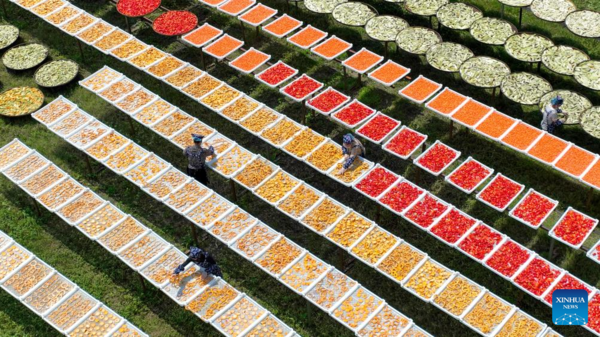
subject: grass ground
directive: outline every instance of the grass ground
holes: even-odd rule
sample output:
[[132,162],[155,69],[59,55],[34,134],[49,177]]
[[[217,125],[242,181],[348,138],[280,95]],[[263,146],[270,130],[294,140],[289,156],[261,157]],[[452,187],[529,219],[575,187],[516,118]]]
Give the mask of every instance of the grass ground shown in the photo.
[[[217,335],[216,331],[203,323],[155,289],[142,290],[135,273],[105,250],[48,212],[37,215],[26,195],[5,178],[0,179],[0,228],[79,285],[151,335]],[[353,95],[434,139],[440,139],[457,149],[561,202],[561,208],[568,204],[595,217],[600,217],[600,196],[595,192],[592,205],[586,203],[587,188],[525,157],[471,133],[460,132],[451,139],[447,137],[448,122],[440,119],[379,86],[360,87],[342,76],[337,66],[322,62],[296,49],[264,36],[256,45],[261,49],[324,82]],[[2,20],[22,28],[21,41],[39,41],[50,46],[52,59],[69,58],[81,63],[83,77],[107,64],[209,124],[249,149],[274,161],[286,170],[371,218],[375,217],[375,204],[351,190],[344,188],[263,142],[172,89],[131,67],[88,47],[84,48],[85,59],[81,58],[75,40],[14,5],[8,4],[9,17]],[[183,249],[192,242],[188,221],[156,202],[127,181],[107,171],[91,173],[86,169],[82,154],[30,118],[14,119],[1,118],[0,123],[0,146],[17,137],[46,156],[77,179],[140,220],[170,242]],[[317,336],[350,335],[341,325],[207,235],[201,235],[201,244],[216,254],[228,282],[250,295],[303,335]],[[458,271],[547,323],[551,317],[550,309],[463,255],[447,247],[389,212],[383,212],[378,222],[385,228],[405,239],[447,266]],[[370,158],[413,180],[420,176],[419,184],[548,258],[550,240],[544,232],[532,230],[474,200],[436,178],[418,172],[414,166],[393,158],[373,146],[367,146]],[[436,336],[470,336],[474,334],[464,326],[432,306],[424,303],[372,269],[358,262],[347,273],[400,310]],[[59,95],[64,95],[104,122],[175,165],[184,168],[184,161],[174,146],[139,125],[131,130],[125,116],[89,92],[74,83],[58,90],[44,90],[48,102]],[[327,262],[342,268],[349,256],[248,193],[241,192],[238,204]],[[0,335],[49,336],[57,333],[6,293],[0,292]],[[302,117],[299,105],[289,103],[274,91],[218,63],[210,73],[297,120]],[[580,253],[558,243],[552,257],[553,261],[590,284],[598,286],[598,266]],[[575,37],[559,25],[547,24],[526,12],[524,30],[542,32],[560,42],[583,48],[594,58],[600,58],[600,48],[597,41]],[[291,15],[355,43],[381,53],[382,45],[365,37],[363,31],[333,24],[325,18],[300,9]],[[413,75],[423,74],[448,85],[491,105],[489,92],[473,89],[455,78],[435,71],[421,64],[419,58],[394,54],[392,58],[413,69]],[[133,30],[138,37],[197,65],[201,64],[199,52],[158,36],[146,25],[136,24]],[[477,54],[497,57],[508,63],[513,71],[526,70],[529,66],[513,60],[500,48],[484,47],[465,34],[443,30],[443,39],[466,44]],[[113,24],[125,27],[125,21],[107,1],[74,1],[74,3]],[[239,24],[222,15],[212,13],[201,7],[194,7],[193,11],[237,37],[241,37]],[[561,136],[595,152],[600,152],[600,142],[588,136],[579,127],[567,127]],[[2,68],[0,75],[1,90],[21,85],[34,85],[31,71],[14,73]],[[523,109],[502,99],[494,104],[499,110],[537,125],[538,117],[531,108]],[[542,73],[557,88],[571,88],[583,92],[598,106],[600,98],[596,93],[582,90],[572,79],[556,76],[542,68]],[[310,127],[339,140],[343,131],[324,118],[310,119]],[[427,22],[398,12],[398,5],[370,0],[382,14],[399,14],[415,25]],[[485,9],[486,15],[499,16],[499,5],[493,0],[467,0]],[[213,189],[230,197],[229,183],[212,174]],[[163,3],[169,8],[190,8],[187,0],[168,0]],[[556,329],[565,335],[584,336],[583,328]],[[592,1],[575,1],[579,8],[600,9],[600,5]],[[270,0],[264,3],[284,10],[282,2]],[[508,10],[509,18],[516,21],[515,12]]]

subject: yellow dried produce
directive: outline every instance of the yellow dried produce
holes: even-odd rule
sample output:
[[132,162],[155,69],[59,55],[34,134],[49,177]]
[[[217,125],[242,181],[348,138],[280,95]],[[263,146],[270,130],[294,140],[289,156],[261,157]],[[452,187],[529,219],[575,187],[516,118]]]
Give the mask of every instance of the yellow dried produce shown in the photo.
[[53,209],[59,206],[77,194],[83,191],[83,187],[79,185],[72,179],[68,179],[64,181],[53,187],[48,191],[41,195],[37,200],[48,207],[48,208]]
[[301,260],[296,263],[282,275],[281,280],[287,285],[300,292],[304,291],[308,287],[327,270],[328,266],[322,262],[318,261],[311,255],[307,253]]
[[351,183],[360,177],[371,168],[371,165],[364,161],[360,159],[356,159],[348,169],[344,173],[340,175],[339,172],[343,167],[343,163],[337,163],[335,169],[330,173],[337,179],[346,183]]
[[199,205],[190,211],[187,215],[193,222],[201,226],[201,227],[205,227],[209,225],[219,217],[232,208],[232,204],[227,201],[216,194],[213,194],[205,200]]
[[368,293],[361,287],[355,291],[355,293],[342,302],[340,306],[334,310],[333,315],[343,321],[352,328],[356,328],[360,325],[381,305],[382,301],[374,296]]
[[205,73],[191,65],[189,65],[180,70],[177,71],[173,74],[166,78],[166,82],[178,88],[180,88],[186,85],[203,74]]
[[295,190],[292,194],[282,201],[278,208],[294,217],[298,217],[311,207],[318,201],[320,197],[314,190],[310,188],[305,185],[301,185],[298,189]]
[[136,85],[135,83],[127,79],[122,79],[101,92],[100,96],[106,99],[111,102],[117,101],[119,99],[130,93],[135,89]]
[[269,125],[276,121],[279,116],[275,111],[265,107],[260,109],[243,121],[240,125],[246,129],[253,132],[259,132]]
[[102,36],[106,34],[113,29],[113,27],[101,21],[100,21],[85,30],[77,35],[80,39],[86,42],[91,43],[97,40]]
[[203,197],[208,194],[208,189],[205,187],[194,181],[191,181],[185,185],[185,186],[169,196],[166,202],[168,206],[172,207],[181,212],[185,211],[198,202]]
[[262,137],[266,139],[272,143],[276,145],[280,145],[291,138],[295,134],[300,131],[300,127],[292,121],[286,118],[285,118],[276,124],[270,127],[262,132]]
[[418,271],[411,277],[405,285],[405,287],[413,290],[423,298],[430,299],[434,294],[452,274],[446,269],[428,260],[424,265],[420,267]]
[[485,334],[489,334],[491,332],[501,323],[511,310],[510,306],[502,302],[494,296],[488,293],[486,293],[464,318],[464,321]]
[[67,136],[80,127],[91,120],[91,116],[84,114],[81,110],[77,110],[72,113],[52,126],[51,130],[57,134],[63,136]]
[[82,82],[82,86],[86,87],[93,91],[101,90],[121,76],[122,75],[110,68],[104,68],[92,76],[89,77]]
[[98,208],[104,201],[90,191],[86,191],[79,197],[65,206],[61,208],[58,213],[71,222],[76,222],[82,218]]
[[147,229],[133,219],[129,217],[124,221],[116,227],[106,234],[99,239],[100,242],[114,252],[118,250],[130,242],[144,232]]
[[247,233],[235,243],[235,248],[239,250],[249,257],[254,257],[257,253],[261,251],[278,236],[266,227],[259,224],[255,226]]
[[130,94],[116,104],[123,112],[132,113],[148,103],[157,96],[144,90],[138,90],[131,94]]
[[316,150],[307,157],[307,161],[319,169],[325,171],[332,167],[336,162],[340,161],[343,157],[342,151],[339,146],[331,142],[328,142]]
[[138,40],[134,38],[130,40],[122,45],[112,50],[111,53],[115,56],[122,59],[126,59],[136,54],[141,52],[148,47]]
[[156,255],[167,247],[166,243],[164,241],[160,240],[154,235],[146,235],[141,239],[130,247],[121,252],[119,256],[134,267],[138,267],[142,265],[149,260],[156,256]]
[[264,313],[264,309],[257,306],[245,298],[244,297],[223,314],[215,320],[215,324],[220,326],[223,331],[228,335],[237,336],[246,329],[260,317]]
[[9,145],[3,148],[0,152],[0,169],[2,169],[13,163],[25,155],[30,150],[20,142],[14,142]]
[[147,70],[152,74],[158,77],[163,77],[170,74],[175,70],[181,67],[184,63],[178,59],[171,56],[166,57],[166,58],[154,65]]
[[381,311],[368,322],[366,326],[359,331],[358,335],[362,337],[391,336],[397,336],[407,327],[410,322],[407,318],[398,314],[394,313],[390,307],[387,304]]
[[356,282],[337,270],[332,270],[312,289],[307,293],[307,297],[322,307],[328,310],[342,298],[352,288],[356,285]]
[[435,297],[434,302],[451,313],[457,316],[461,315],[464,311],[475,299],[481,291],[481,288],[471,283],[461,276],[457,276],[452,280],[440,294]]
[[232,101],[240,95],[240,92],[228,86],[224,85],[219,88],[202,99],[201,102],[205,104],[214,110],[218,110],[224,106]]
[[82,147],[92,142],[97,139],[101,136],[110,131],[109,128],[99,121],[96,120],[86,126],[85,127],[68,138],[69,141],[76,146]]
[[218,87],[222,82],[219,81],[211,76],[205,75],[196,80],[184,88],[183,91],[195,98],[199,98],[207,94]]
[[162,290],[177,298],[180,301],[186,301],[198,293],[203,288],[215,278],[201,271],[195,266],[177,275],[170,274],[169,283]]
[[155,181],[146,187],[149,193],[160,199],[164,198],[167,195],[180,186],[186,181],[188,177],[181,172],[175,169],[171,169]]
[[145,68],[158,61],[166,56],[163,52],[159,50],[154,47],[150,47],[150,48],[138,55],[134,57],[130,60],[131,63],[139,68]]
[[217,220],[211,228],[210,227],[210,232],[219,237],[224,241],[228,242],[232,240],[244,230],[249,227],[253,225],[256,221],[256,219],[252,217],[246,212],[239,208],[235,208],[235,210],[228,215],[218,221]]
[[107,166],[117,172],[121,172],[130,167],[137,162],[143,158],[148,152],[132,142],[123,149],[109,158],[106,163]]
[[291,177],[290,175],[284,172],[280,171],[277,173],[258,188],[255,192],[260,196],[266,200],[270,202],[274,203],[280,200],[296,186],[297,186],[299,182]]
[[418,327],[414,326],[412,326],[406,333],[401,336],[404,337],[428,337],[429,335],[424,334]]
[[38,313],[43,313],[60,301],[60,300],[75,287],[72,284],[68,283],[65,278],[57,274],[52,276],[23,300]]
[[105,159],[115,151],[123,146],[127,143],[128,139],[118,134],[111,130],[111,133],[103,138],[93,145],[84,151],[94,158],[100,161]]
[[94,44],[94,46],[102,51],[107,51],[112,49],[120,45],[129,39],[130,35],[129,35],[124,32],[119,30],[116,30],[103,37]]
[[324,139],[324,137],[315,133],[315,132],[308,128],[306,128],[295,137],[289,143],[285,145],[284,149],[289,152],[300,158],[304,158],[308,154],[314,150]]
[[0,279],[2,279],[11,272],[23,263],[27,259],[31,256],[29,253],[14,245],[12,245],[1,253],[0,254]]
[[233,103],[229,106],[224,109],[221,113],[234,121],[238,121],[245,117],[250,113],[259,107],[259,104],[255,101],[251,100],[244,96]]
[[379,264],[378,268],[398,281],[402,281],[425,257],[425,255],[411,248],[408,244],[403,243],[398,246]]
[[9,278],[3,285],[6,288],[10,289],[15,296],[22,296],[40,282],[45,277],[53,270],[40,263],[38,260],[34,259],[21,268],[18,272]]
[[184,262],[186,258],[179,253],[177,249],[172,248],[155,261],[151,263],[148,267],[144,268],[143,274],[158,284],[162,284],[168,280],[171,276],[176,268]]
[[377,262],[397,242],[397,238],[391,234],[384,231],[377,227],[376,227],[352,249],[352,252],[364,260],[372,264]]
[[17,163],[2,173],[8,177],[16,181],[22,180],[30,175],[48,163],[48,161],[40,155],[36,153],[33,153],[28,156]]
[[80,291],[79,291],[69,297],[69,298],[50,313],[46,318],[60,329],[66,329],[70,327],[78,321],[90,311],[97,303],[97,301],[86,296]]
[[309,226],[318,232],[321,232],[328,228],[338,219],[343,215],[345,211],[342,207],[337,204],[333,203],[331,199],[327,198],[320,204],[306,215],[302,221],[305,224]]
[[154,177],[159,173],[164,170],[168,167],[168,163],[154,155],[147,158],[140,164],[131,170],[126,173],[125,176],[130,179],[134,182],[141,186],[145,186],[148,180],[152,179]]
[[46,0],[19,0],[21,1],[17,1],[20,5],[26,8],[29,8],[42,2]]
[[58,169],[55,165],[51,165],[44,169],[23,183],[22,182],[21,187],[30,193],[34,195],[39,193],[52,184],[61,179],[65,177],[65,174]]
[[63,26],[60,28],[67,32],[71,34],[74,34],[80,31],[91,24],[96,21],[95,17],[92,16],[86,13],[82,13],[82,14],[73,19]]
[[148,126],[154,123],[175,109],[176,108],[171,105],[162,99],[158,99],[135,114],[134,118],[143,124]]
[[[172,139],[172,141],[179,145],[181,148],[185,148],[189,146],[194,145],[193,140],[191,134],[196,134],[203,135],[206,137],[214,132],[215,130],[195,119],[194,123]],[[217,152],[221,152],[220,148],[219,150],[213,143],[213,146]],[[207,147],[210,146],[209,142],[206,142],[205,146]],[[212,157],[207,158],[207,161],[209,161],[214,157],[210,156]]]
[[236,145],[236,146],[222,156],[218,158],[216,162],[212,166],[215,170],[225,175],[230,175],[234,173],[249,162],[252,159],[253,155],[249,152]]
[[[194,121],[194,118],[181,112],[182,111],[177,110],[172,114],[151,128],[155,131],[159,133],[166,137],[170,137],[171,136],[179,131],[187,125]],[[191,135],[187,136],[191,139]]]
[[349,247],[372,226],[372,223],[360,216],[355,212],[351,212],[340,220],[335,226],[327,235],[328,238],[341,245],[344,247]]
[[132,327],[126,323],[121,326],[113,333],[112,332],[111,337],[137,337],[142,335],[139,333]]
[[520,312],[516,312],[503,326],[500,330],[496,336],[501,337],[507,337],[530,336],[536,336],[540,334],[543,327],[539,323]]
[[262,321],[244,336],[251,337],[260,337],[267,336],[278,337],[282,337],[286,336],[289,332],[287,328],[277,321],[271,316],[268,316]]
[[288,242],[286,238],[282,238],[270,247],[256,262],[258,264],[274,274],[278,274],[302,253],[302,250],[296,246]]
[[102,233],[107,229],[111,227],[125,217],[123,214],[118,211],[118,209],[111,204],[107,204],[99,210],[76,226],[92,237],[95,237]]
[[235,180],[246,187],[251,189],[255,187],[259,184],[270,175],[274,172],[273,167],[269,165],[267,161],[261,158],[257,158],[245,167],[240,173],[235,176]]
[[238,292],[233,288],[227,284],[219,282],[218,285],[210,287],[201,294],[195,298],[188,304],[186,305],[186,309],[195,313],[199,313],[203,319],[207,320],[211,318],[226,306],[238,296]]
[[66,6],[48,16],[46,19],[50,22],[56,25],[59,25],[64,22],[73,17],[81,12],[82,11],[72,6]]
[[43,123],[47,124],[51,123],[55,121],[69,112],[75,107],[73,104],[65,102],[64,100],[58,99],[50,103],[46,107],[35,114],[35,118]]
[[48,0],[43,3],[39,5],[32,9],[32,12],[42,17],[45,16],[54,11],[65,4],[66,3],[62,0]]
[[68,336],[73,337],[103,336],[116,327],[121,320],[120,318],[111,313],[103,307],[101,307],[90,316],[83,322],[76,327]]

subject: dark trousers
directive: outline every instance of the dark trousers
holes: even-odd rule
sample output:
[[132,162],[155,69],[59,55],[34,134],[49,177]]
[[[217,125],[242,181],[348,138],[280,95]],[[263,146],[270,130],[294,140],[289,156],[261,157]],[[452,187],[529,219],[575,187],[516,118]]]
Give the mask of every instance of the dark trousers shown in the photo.
[[195,179],[204,185],[208,185],[210,183],[209,182],[206,169],[204,167],[199,169],[192,169],[188,167],[187,170],[187,174]]

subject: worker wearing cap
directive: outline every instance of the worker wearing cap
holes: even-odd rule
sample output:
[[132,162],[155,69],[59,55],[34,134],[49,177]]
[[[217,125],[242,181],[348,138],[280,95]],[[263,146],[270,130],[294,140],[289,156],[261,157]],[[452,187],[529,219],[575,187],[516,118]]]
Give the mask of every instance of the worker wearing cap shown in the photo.
[[[563,112],[560,108],[564,102],[563,98],[561,96],[557,96],[552,98],[550,102],[542,109],[542,119],[541,126],[543,130],[549,132],[547,133],[553,134],[557,128],[563,125],[565,123],[559,118],[558,114]],[[565,119],[568,118],[568,114],[564,112]]]
[[186,266],[190,263],[194,263],[203,269],[207,273],[214,276],[222,277],[222,273],[219,267],[214,259],[211,254],[204,250],[200,248],[195,247],[191,247],[186,253],[188,257],[184,262],[175,269],[174,274],[177,275],[184,271]]
[[344,160],[343,165],[339,172],[341,176],[354,162],[356,158],[365,154],[366,150],[365,148],[359,140],[355,138],[352,134],[349,133],[343,136],[342,152],[344,156]]
[[204,185],[208,185],[209,183],[207,172],[205,167],[206,163],[206,158],[210,156],[215,154],[215,149],[211,146],[207,148],[202,147],[202,143],[204,136],[195,134],[192,134],[194,145],[189,146],[185,149],[183,153],[188,159],[187,174],[194,178]]

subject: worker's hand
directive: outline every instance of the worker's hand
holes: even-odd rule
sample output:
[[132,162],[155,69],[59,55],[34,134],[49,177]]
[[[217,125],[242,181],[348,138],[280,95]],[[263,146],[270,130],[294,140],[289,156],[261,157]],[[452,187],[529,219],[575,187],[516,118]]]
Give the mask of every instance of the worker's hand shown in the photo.
[[175,269],[174,274],[175,275],[177,275],[181,273],[184,269],[182,266],[179,266]]
[[345,173],[346,169],[342,168],[338,171],[338,175],[343,175]]

